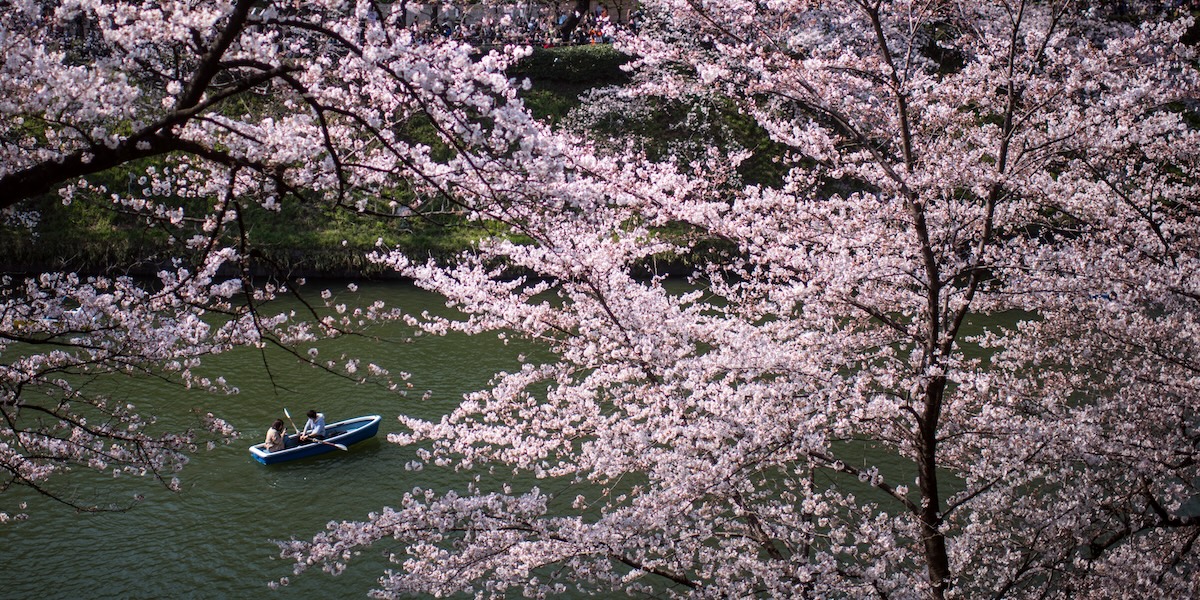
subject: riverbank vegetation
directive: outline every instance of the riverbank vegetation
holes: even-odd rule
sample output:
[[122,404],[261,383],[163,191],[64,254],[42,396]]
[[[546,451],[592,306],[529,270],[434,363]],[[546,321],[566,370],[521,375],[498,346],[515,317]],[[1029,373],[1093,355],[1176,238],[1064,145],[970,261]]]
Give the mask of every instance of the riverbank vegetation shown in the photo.
[[[406,470],[451,468],[481,475],[464,489],[411,489],[380,511],[280,545],[298,572],[317,566],[337,574],[363,548],[385,539],[396,567],[379,581],[381,597],[414,595],[748,597],[1026,598],[1200,596],[1200,409],[1200,129],[1200,55],[1186,37],[1195,20],[1176,3],[1064,1],[641,1],[638,27],[613,33],[614,47],[532,54],[522,46],[479,50],[367,2],[165,1],[69,3],[45,16],[38,3],[0,4],[13,28],[0,86],[15,91],[1,103],[0,204],[16,224],[34,222],[19,202],[57,192],[89,227],[132,232],[137,244],[170,243],[154,282],[66,273],[0,280],[0,445],[5,484],[39,488],[71,468],[174,476],[199,432],[160,433],[135,409],[73,382],[79,377],[140,373],[219,394],[237,385],[196,370],[209,356],[235,348],[282,349],[290,361],[399,392],[403,367],[321,355],[317,340],[362,332],[386,320],[424,333],[515,338],[539,346],[437,418],[403,417],[389,441],[418,449]],[[359,306],[329,290],[297,297],[303,309],[279,309],[303,266],[366,271],[354,256],[370,250],[370,265],[436,293],[456,314],[406,313],[365,297]],[[604,82],[544,76],[572,61],[618,66]],[[686,291],[646,265],[684,265]],[[233,434],[218,415],[205,415],[203,428],[225,442]],[[468,251],[430,262],[436,244]],[[524,71],[543,80],[527,90],[512,75]],[[60,35],[82,14],[86,35]],[[107,223],[86,202],[118,210]]]
[[[602,87],[611,94],[630,81],[623,67],[631,59],[607,44],[534,48],[531,55],[515,63],[506,74],[532,84],[520,95],[536,119],[601,140],[634,139],[652,160],[667,158],[684,162],[700,157],[709,143],[731,152],[746,150],[750,154],[738,170],[745,183],[778,183],[782,176],[782,146],[773,143],[765,131],[730,103],[699,98],[678,99],[640,107],[633,113],[606,112],[597,116],[581,111],[581,98]],[[418,214],[377,198],[366,210],[315,203],[283,206],[276,212],[249,205],[242,215],[257,252],[255,273],[288,273],[297,277],[387,278],[395,274],[364,257],[380,247],[399,248],[410,254],[448,262],[482,238],[493,235],[501,224],[472,222],[451,202]],[[151,275],[170,261],[166,232],[147,222],[144,214],[115,205],[107,197],[84,196],[64,204],[57,195],[50,194],[28,201],[21,209],[38,215],[36,227],[28,228],[16,223],[1,224],[3,257],[0,267],[9,272],[70,271]],[[121,194],[156,201],[156,192],[145,185],[146,168],[169,169],[166,159],[132,162],[94,178],[92,183]],[[698,240],[698,252],[692,257],[663,257],[644,266],[645,271],[682,273],[721,245],[718,240]],[[407,125],[408,135],[427,144],[438,145],[437,133],[419,118]],[[268,113],[273,112],[266,95],[258,95],[234,107]],[[184,205],[189,213],[203,213],[204,203],[169,196],[169,182],[165,187],[169,203]],[[687,236],[686,229],[666,228],[663,232]]]
[[[496,230],[497,223],[470,223],[456,206],[446,203],[418,214],[376,199],[367,211],[318,203],[284,205],[276,212],[249,205],[243,217],[258,254],[258,272],[284,272],[300,277],[388,277],[389,271],[365,259],[366,255],[381,246],[446,261]],[[35,272],[63,270],[97,273],[152,274],[171,260],[166,231],[152,226],[141,212],[123,209],[108,198],[83,196],[65,205],[56,194],[47,194],[24,203],[19,211],[38,214],[36,227],[26,228],[17,220],[0,225],[0,269],[10,272]],[[620,67],[630,59],[607,44],[540,48],[508,70],[511,77],[531,80],[532,86],[521,95],[533,114],[549,123],[561,123],[579,104],[579,96],[594,88],[628,81]],[[184,205],[190,214],[203,214],[204,202],[191,202],[170,194],[169,183],[153,191],[146,183],[146,168],[169,169],[166,157],[150,161],[135,161],[92,178],[94,184],[123,195]],[[230,109],[279,114],[265,90]],[[412,138],[434,146],[439,143],[436,132],[420,118],[406,126]],[[166,199],[156,192],[166,191]]]

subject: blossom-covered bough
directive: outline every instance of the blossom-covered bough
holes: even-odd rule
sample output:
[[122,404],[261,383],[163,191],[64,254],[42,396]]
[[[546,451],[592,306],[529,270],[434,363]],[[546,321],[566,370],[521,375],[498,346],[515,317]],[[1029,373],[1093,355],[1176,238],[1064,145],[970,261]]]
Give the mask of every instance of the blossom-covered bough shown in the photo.
[[[275,313],[266,303],[280,294],[295,294],[299,283],[264,260],[244,219],[249,212],[278,211],[287,202],[334,207],[372,218],[420,218],[425,198],[446,196],[453,174],[500,168],[491,162],[529,122],[502,70],[519,54],[499,49],[482,56],[453,42],[418,42],[393,19],[366,19],[386,12],[372,2],[111,2],[67,0],[0,2],[0,208],[3,227],[36,227],[38,216],[28,202],[45,197],[104,206],[142,220],[163,239],[152,280],[99,274],[47,273],[31,277],[6,274],[0,281],[0,487],[26,486],[81,509],[122,508],[129,501],[97,502],[72,496],[54,475],[76,468],[154,476],[175,488],[175,474],[198,443],[228,441],[237,433],[222,419],[202,411],[191,426],[165,426],[120,398],[99,394],[89,382],[106,374],[149,376],[218,393],[235,393],[237,384],[199,370],[203,357],[237,348],[279,346],[300,359],[349,378],[389,380],[388,369],[374,365],[363,374],[353,359],[339,365],[298,349],[296,344],[347,333],[399,314],[380,303],[340,311],[328,293],[302,311]],[[416,142],[407,135],[415,120],[431,124],[436,135]],[[13,507],[0,507],[0,521],[14,518]],[[117,274],[133,265],[112,265]]]
[[[380,581],[382,598],[413,593],[552,596],[571,591],[701,597],[1193,597],[1200,592],[1198,456],[1200,450],[1197,203],[1196,52],[1181,41],[1191,17],[1162,11],[1133,18],[1082,2],[646,0],[644,28],[618,45],[634,57],[635,85],[587,97],[625,115],[654,98],[731,101],[781,144],[786,173],[779,182],[738,183],[739,148],[715,147],[680,164],[654,164],[630,151],[625,137],[557,146],[568,134],[528,138],[504,160],[523,160],[521,168],[455,184],[461,200],[518,227],[526,240],[493,239],[449,267],[383,254],[380,259],[448,298],[470,318],[425,323],[431,331],[512,332],[546,343],[554,358],[502,374],[438,422],[404,419],[411,431],[391,440],[420,446],[430,464],[544,477],[539,489],[416,490],[361,523],[336,523],[313,539],[282,544],[300,571],[317,564],[337,573],[362,545],[393,537],[395,568]],[[658,277],[635,277],[657,258],[690,254],[697,240],[720,240],[729,251],[707,256],[684,291]]]
[[[203,217],[116,194],[114,201],[180,230],[192,265],[163,269],[161,284],[147,290],[127,280],[54,275],[5,283],[3,410],[17,416],[0,430],[0,459],[15,481],[38,483],[57,464],[96,459],[69,442],[76,428],[18,432],[35,398],[73,395],[55,369],[147,369],[189,377],[195,359],[238,345],[281,344],[342,332],[355,322],[263,314],[256,307],[281,289],[220,272],[244,273],[253,244],[238,226],[241,207],[324,201],[368,213],[376,197],[421,207],[422,198],[449,197],[472,216],[509,227],[451,265],[381,251],[376,259],[448,298],[466,319],[411,319],[429,331],[523,336],[547,346],[551,360],[525,360],[436,423],[410,419],[395,442],[418,445],[423,464],[544,478],[538,489],[415,490],[360,522],[338,523],[309,540],[282,543],[300,572],[315,564],[337,573],[361,546],[390,538],[396,568],[381,579],[378,595],[552,596],[571,591],[701,597],[1191,597],[1198,589],[1198,302],[1196,55],[1181,39],[1191,21],[1166,12],[1130,19],[1082,2],[644,0],[642,27],[618,46],[635,58],[633,85],[588,97],[585,111],[638,115],[647,101],[734,106],[769,134],[784,174],[778,181],[744,182],[738,167],[749,151],[725,145],[656,162],[639,153],[638,133],[553,131],[529,117],[503,71],[519,50],[472,58],[469,47],[416,40],[370,3],[304,2],[298,13],[272,3],[182,3],[19,2],[4,4],[0,184],[74,199],[112,193],[80,179],[124,160],[165,157],[187,185],[176,195],[213,203]],[[703,256],[685,288],[652,272],[658,259],[694,258]],[[80,14],[88,25],[89,43],[67,51],[50,38]],[[411,142],[400,133],[414,115],[433,125],[442,146]],[[270,114],[225,103],[264,85],[273,93]],[[8,339],[31,345],[34,363],[17,369]],[[32,434],[69,453],[23,452]],[[176,437],[151,443],[169,458]]]

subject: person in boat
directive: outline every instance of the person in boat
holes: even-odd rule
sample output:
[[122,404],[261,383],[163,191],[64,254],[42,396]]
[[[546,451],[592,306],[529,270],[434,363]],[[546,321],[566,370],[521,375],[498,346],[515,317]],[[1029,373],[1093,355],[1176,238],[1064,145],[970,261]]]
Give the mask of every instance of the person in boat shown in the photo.
[[299,437],[302,442],[309,442],[319,440],[323,440],[326,436],[325,415],[314,410],[309,410],[306,414],[308,418]]
[[276,452],[284,449],[286,436],[284,432],[284,423],[282,419],[276,419],[267,432],[264,447],[267,452]]

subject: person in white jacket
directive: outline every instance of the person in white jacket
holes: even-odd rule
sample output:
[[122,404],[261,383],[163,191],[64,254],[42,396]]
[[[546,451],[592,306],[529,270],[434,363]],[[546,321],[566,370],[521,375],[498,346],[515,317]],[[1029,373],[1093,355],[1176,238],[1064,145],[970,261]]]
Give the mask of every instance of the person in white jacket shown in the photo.
[[300,435],[300,441],[306,441],[320,440],[326,438],[326,430],[325,417],[323,413],[319,413],[314,410],[309,410],[306,414],[308,418]]

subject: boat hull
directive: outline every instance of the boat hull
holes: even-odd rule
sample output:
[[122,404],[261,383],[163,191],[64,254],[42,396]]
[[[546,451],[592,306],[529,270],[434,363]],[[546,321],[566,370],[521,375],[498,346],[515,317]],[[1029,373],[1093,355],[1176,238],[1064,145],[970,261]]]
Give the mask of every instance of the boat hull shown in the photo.
[[381,421],[380,415],[369,415],[341,421],[326,426],[326,437],[324,442],[300,443],[297,434],[288,435],[285,440],[285,449],[274,452],[267,452],[263,443],[252,446],[248,449],[254,459],[263,464],[273,464],[301,459],[340,450],[333,444],[340,444],[347,447],[375,436]]

